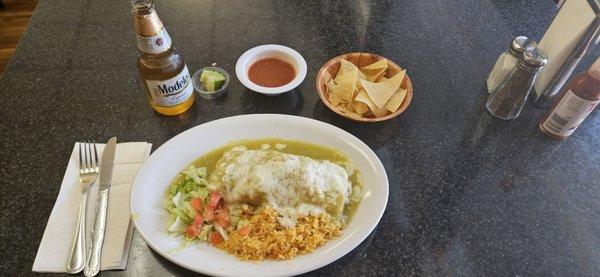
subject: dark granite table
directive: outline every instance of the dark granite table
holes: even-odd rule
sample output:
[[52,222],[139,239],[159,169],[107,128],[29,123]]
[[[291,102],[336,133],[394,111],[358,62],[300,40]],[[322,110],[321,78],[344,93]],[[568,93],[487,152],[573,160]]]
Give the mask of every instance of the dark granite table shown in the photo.
[[[137,54],[131,16],[127,1],[97,1],[47,0],[41,1],[0,83],[0,244],[0,276],[28,275],[47,220],[59,190],[59,186],[74,141],[85,139],[103,141],[116,134],[121,141],[149,141],[156,147],[188,128],[219,118],[247,113],[284,113],[315,118],[343,128],[366,142],[382,160],[391,182],[388,207],[377,229],[355,250],[334,263],[309,274],[339,276],[379,275],[544,276],[591,276],[600,274],[600,112],[595,112],[571,138],[562,142],[553,141],[538,133],[537,121],[542,111],[527,105],[521,117],[509,123],[492,118],[485,110],[485,79],[496,58],[513,36],[523,34],[539,39],[556,11],[551,1],[464,0],[460,1],[203,1],[161,0],[156,8],[191,71],[215,62],[233,74],[238,55],[253,46],[270,43],[284,44],[299,51],[309,64],[307,77],[297,90],[278,97],[267,97],[248,91],[233,77],[227,97],[212,101],[198,99],[189,112],[176,118],[157,115],[147,104],[135,64]],[[407,68],[414,85],[414,98],[408,110],[398,118],[378,124],[360,124],[338,117],[319,101],[314,84],[317,71],[329,58],[354,50],[378,53]],[[108,275],[185,275],[190,274],[151,251],[135,234],[127,271],[104,272]]]

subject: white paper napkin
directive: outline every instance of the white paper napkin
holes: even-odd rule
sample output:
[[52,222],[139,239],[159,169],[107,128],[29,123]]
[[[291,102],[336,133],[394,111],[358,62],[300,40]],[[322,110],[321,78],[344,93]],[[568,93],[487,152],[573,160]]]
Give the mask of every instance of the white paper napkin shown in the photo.
[[[144,142],[118,143],[116,147],[111,187],[110,188],[106,231],[102,250],[101,265],[101,270],[116,269],[126,269],[129,249],[134,227],[130,222],[130,189],[138,170],[149,156],[152,144]],[[72,152],[62,183],[59,194],[50,216],[39,247],[33,266],[32,271],[39,272],[65,272],[67,260],[75,231],[76,223],[81,195],[81,186],[78,181],[78,151],[79,147],[76,143]],[[90,187],[88,198],[87,221],[87,237],[89,241],[90,227],[93,223],[97,196],[98,186],[97,182]],[[97,144],[100,160],[105,144]]]

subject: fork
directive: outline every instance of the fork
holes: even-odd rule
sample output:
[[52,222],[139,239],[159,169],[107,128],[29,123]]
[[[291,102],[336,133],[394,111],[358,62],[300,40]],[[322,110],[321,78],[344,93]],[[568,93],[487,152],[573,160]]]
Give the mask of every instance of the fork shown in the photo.
[[98,156],[95,142],[88,142],[84,143],[79,143],[79,180],[82,190],[82,194],[80,202],[78,219],[77,220],[77,225],[69,257],[67,262],[66,269],[67,273],[78,273],[82,271],[85,265],[86,259],[86,218],[87,198],[89,186],[96,180],[99,174]]

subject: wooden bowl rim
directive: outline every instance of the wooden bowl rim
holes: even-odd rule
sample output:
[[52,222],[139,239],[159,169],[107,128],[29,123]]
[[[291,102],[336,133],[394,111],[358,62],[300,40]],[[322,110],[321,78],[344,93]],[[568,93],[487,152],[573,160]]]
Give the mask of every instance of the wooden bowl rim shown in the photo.
[[344,113],[335,107],[326,99],[325,92],[321,88],[320,84],[326,70],[334,64],[342,59],[346,59],[347,56],[354,55],[370,55],[380,59],[385,59],[392,65],[402,70],[404,69],[391,60],[379,55],[366,52],[353,52],[349,53],[346,53],[335,57],[326,62],[320,69],[317,74],[316,82],[317,90],[321,100],[329,109],[339,115],[352,120],[360,122],[378,122],[387,120],[397,116],[406,110],[412,100],[413,92],[412,83],[407,73],[405,76],[407,93],[400,107],[395,112],[382,117],[355,117]]

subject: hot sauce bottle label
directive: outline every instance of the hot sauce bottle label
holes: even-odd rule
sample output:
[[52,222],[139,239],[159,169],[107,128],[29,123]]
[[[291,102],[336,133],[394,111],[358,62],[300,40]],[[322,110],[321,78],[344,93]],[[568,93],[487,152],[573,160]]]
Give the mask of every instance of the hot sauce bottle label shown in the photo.
[[150,36],[144,36],[137,34],[137,44],[140,51],[151,54],[158,54],[163,52],[167,50],[171,47],[172,42],[170,37],[168,33],[164,27],[157,34]]
[[572,134],[583,121],[593,110],[600,101],[590,101],[581,98],[569,90],[563,99],[559,103],[554,110],[543,123],[542,126],[549,132],[559,136],[568,136]]
[[153,102],[159,106],[175,106],[187,100],[193,94],[193,87],[187,66],[185,66],[183,70],[176,76],[167,80],[146,80]]

